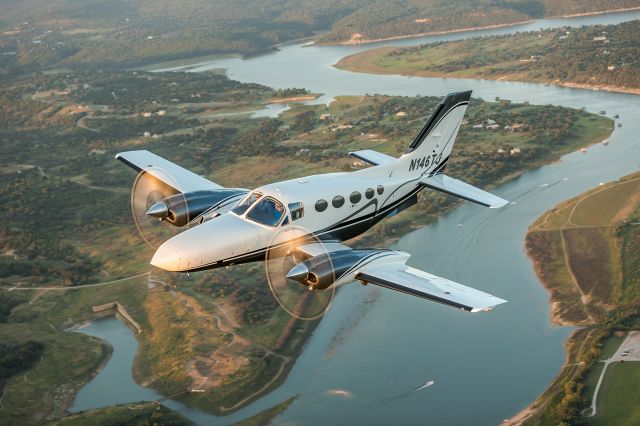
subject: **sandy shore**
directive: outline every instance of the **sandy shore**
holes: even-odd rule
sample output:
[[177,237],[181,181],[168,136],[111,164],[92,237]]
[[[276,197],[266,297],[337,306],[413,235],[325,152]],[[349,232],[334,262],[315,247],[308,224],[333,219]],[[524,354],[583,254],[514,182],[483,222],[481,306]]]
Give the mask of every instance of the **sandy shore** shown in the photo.
[[282,98],[271,100],[268,102],[271,104],[282,103],[295,102],[299,102],[311,100],[316,99],[319,95],[315,94],[313,95],[298,96],[296,97]]
[[636,7],[624,8],[601,11],[587,12],[572,14],[562,15],[554,17],[549,17],[545,19],[568,18],[598,15],[609,13],[620,13],[637,10],[640,10],[640,6]]
[[559,86],[575,88],[586,89],[597,91],[601,90],[611,92],[626,93],[640,95],[640,88],[634,88],[617,86],[603,85],[595,85],[567,82],[562,83],[549,83],[552,84],[559,85]]
[[514,78],[508,75],[496,76],[473,75],[471,76],[460,76],[453,73],[442,73],[427,71],[422,71],[415,73],[408,72],[402,73],[392,69],[384,69],[376,67],[369,62],[369,58],[377,56],[379,52],[390,51],[395,49],[391,47],[382,47],[358,53],[341,58],[333,67],[353,72],[409,76],[435,78],[450,78],[476,80],[511,81],[528,83],[545,84],[596,91],[602,91],[640,95],[640,88],[617,86],[602,84],[602,85],[571,82],[547,81],[540,81]]
[[[440,31],[435,31],[411,34],[394,36],[372,39],[350,39],[346,41],[335,43],[319,43],[329,45],[334,44],[345,45],[362,44],[366,44],[410,38],[416,38],[435,35],[440,35],[463,32],[483,30],[500,28],[520,25],[536,21],[538,19],[531,19],[509,23],[499,24],[484,26],[468,27],[456,29]],[[613,13],[622,13],[631,11],[640,10],[640,6],[638,7],[622,8],[599,11],[587,12],[545,17],[539,19],[552,19],[573,18],[577,17],[599,15]]]
[[387,41],[403,39],[416,38],[435,35],[440,35],[463,32],[482,30],[493,29],[514,26],[532,22],[535,20],[525,20],[511,23],[499,24],[484,26],[468,27],[457,29],[439,31],[435,31],[412,34],[393,36],[383,38],[371,39],[356,39],[358,40],[351,39],[343,42],[335,43],[325,43],[328,44],[350,45],[357,44],[367,44]]

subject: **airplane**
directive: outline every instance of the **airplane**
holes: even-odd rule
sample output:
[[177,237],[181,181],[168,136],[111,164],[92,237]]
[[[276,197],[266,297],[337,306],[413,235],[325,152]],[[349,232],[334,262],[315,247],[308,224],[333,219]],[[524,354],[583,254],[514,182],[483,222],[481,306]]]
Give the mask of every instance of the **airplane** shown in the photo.
[[507,201],[490,193],[443,174],[472,93],[465,91],[449,94],[444,98],[405,152],[398,158],[368,149],[349,154],[373,166],[350,172],[320,174],[268,184],[255,189],[225,188],[146,150],[129,151],[116,154],[117,158],[142,174],[148,174],[172,189],[173,194],[151,205],[145,213],[178,227],[189,226],[186,230],[163,242],[152,257],[150,264],[166,271],[187,273],[264,260],[269,256],[289,256],[293,265],[285,276],[306,286],[311,290],[320,290],[353,282],[376,285],[470,312],[489,311],[506,300],[406,265],[411,254],[391,249],[353,249],[342,243],[365,232],[379,222],[416,204],[418,193],[425,188],[442,192],[491,208],[504,207]]

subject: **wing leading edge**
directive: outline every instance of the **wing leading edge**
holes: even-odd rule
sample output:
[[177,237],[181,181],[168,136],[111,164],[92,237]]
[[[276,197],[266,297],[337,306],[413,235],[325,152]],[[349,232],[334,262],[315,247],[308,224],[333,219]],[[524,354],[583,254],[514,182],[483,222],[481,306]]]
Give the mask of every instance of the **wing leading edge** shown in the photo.
[[137,150],[118,153],[116,158],[139,172],[144,172],[148,173],[169,186],[182,193],[201,190],[210,190],[223,188],[223,187],[211,181],[146,150]]
[[490,311],[496,306],[506,302],[498,297],[455,282],[406,265],[406,261],[411,257],[408,253],[396,252],[398,255],[385,262],[366,264],[359,268],[355,275],[357,280],[377,285],[456,308],[471,312],[477,312]]
[[[295,250],[305,255],[307,259],[295,265],[286,276],[314,289],[323,280],[321,288],[326,288],[330,285],[339,286],[358,280],[364,283],[369,283],[467,311],[472,312],[490,311],[496,306],[507,301],[490,294],[406,265],[411,255],[406,252],[382,249],[352,249],[338,242],[324,242],[320,243],[309,243],[298,246]],[[334,276],[334,280],[331,284],[323,278]],[[332,270],[331,274],[327,275],[327,270]]]
[[438,276],[408,266],[401,261],[375,266],[366,266],[356,274],[356,279],[422,298],[467,311],[472,312],[490,311],[496,306],[507,301],[492,295]]

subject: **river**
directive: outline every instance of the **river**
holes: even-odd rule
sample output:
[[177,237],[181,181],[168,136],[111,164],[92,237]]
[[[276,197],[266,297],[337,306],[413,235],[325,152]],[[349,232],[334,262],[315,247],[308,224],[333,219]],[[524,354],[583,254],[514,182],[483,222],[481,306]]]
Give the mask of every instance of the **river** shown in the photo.
[[[343,289],[309,341],[282,386],[230,416],[215,417],[173,401],[164,402],[200,424],[227,424],[249,417],[294,395],[300,396],[276,421],[308,425],[339,423],[385,425],[390,423],[453,425],[463,424],[496,425],[518,412],[541,394],[561,368],[565,357],[563,344],[572,329],[551,326],[548,295],[539,282],[524,251],[524,238],[528,225],[545,210],[602,182],[613,180],[640,169],[640,100],[638,96],[514,82],[358,74],[336,69],[331,66],[344,56],[381,45],[406,45],[552,27],[616,23],[640,18],[640,11],[623,13],[538,21],[516,26],[357,46],[317,46],[285,45],[277,52],[245,60],[230,58],[188,65],[191,72],[225,67],[231,78],[245,82],[256,82],[278,88],[303,87],[324,95],[314,102],[325,102],[338,95],[386,94],[391,95],[439,95],[472,88],[475,96],[490,100],[496,97],[535,104],[554,104],[620,115],[621,128],[616,128],[607,145],[593,145],[585,154],[577,152],[565,156],[558,162],[534,170],[497,188],[496,193],[516,203],[497,211],[466,203],[431,225],[406,235],[393,247],[413,254],[409,264],[491,293],[510,301],[489,314],[469,314],[386,290],[330,356],[326,352],[333,336],[373,288],[354,285]],[[141,389],[130,401],[154,398],[136,384],[95,386],[112,363],[126,366],[118,373],[130,378],[131,361],[136,349],[135,341],[126,344],[126,351],[117,351],[120,341],[111,338],[114,331],[125,327],[115,320],[107,326],[82,330],[110,341],[117,347],[106,369],[78,393],[75,410],[107,405],[125,387]],[[429,381],[435,384],[417,392],[406,392]],[[328,393],[332,389],[349,391]]]

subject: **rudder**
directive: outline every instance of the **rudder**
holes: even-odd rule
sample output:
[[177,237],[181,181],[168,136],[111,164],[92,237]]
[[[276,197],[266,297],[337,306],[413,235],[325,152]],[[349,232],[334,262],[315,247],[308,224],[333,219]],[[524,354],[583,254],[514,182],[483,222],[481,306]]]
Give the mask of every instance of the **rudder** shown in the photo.
[[404,155],[400,157],[399,162],[405,171],[435,174],[443,171],[450,154],[471,96],[472,91],[450,93],[443,99],[425,125],[408,148]]

